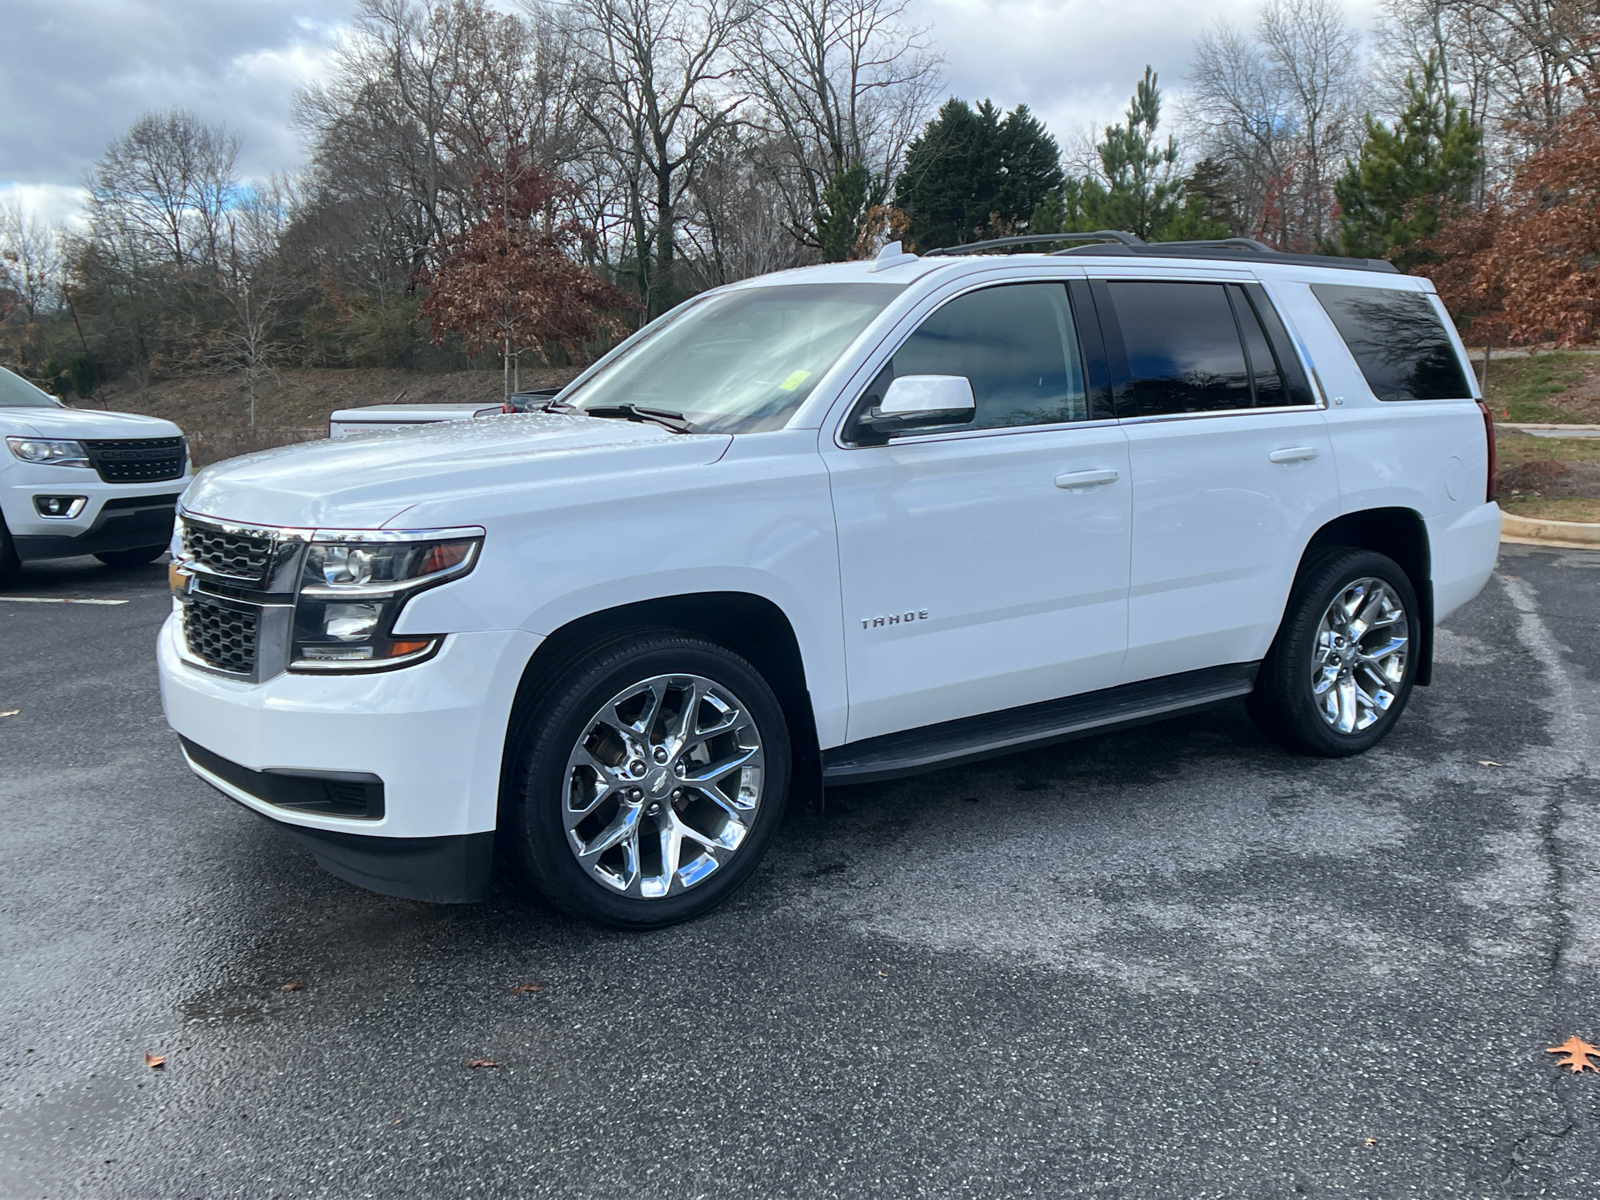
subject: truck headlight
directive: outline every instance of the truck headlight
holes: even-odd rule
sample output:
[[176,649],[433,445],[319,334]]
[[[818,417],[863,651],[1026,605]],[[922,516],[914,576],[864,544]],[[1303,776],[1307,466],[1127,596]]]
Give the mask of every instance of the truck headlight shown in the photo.
[[453,531],[449,537],[426,534],[358,534],[314,540],[307,550],[298,586],[291,671],[362,671],[401,666],[432,656],[442,641],[440,637],[394,636],[392,631],[407,600],[418,591],[464,576],[474,567],[483,536],[461,536]]
[[39,464],[89,468],[91,464],[83,444],[75,440],[53,439],[11,436],[4,439],[13,456],[25,462]]

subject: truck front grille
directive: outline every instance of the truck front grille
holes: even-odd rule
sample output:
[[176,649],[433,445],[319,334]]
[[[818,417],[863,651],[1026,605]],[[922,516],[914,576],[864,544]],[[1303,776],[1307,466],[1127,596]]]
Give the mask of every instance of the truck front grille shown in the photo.
[[82,441],[90,460],[102,480],[109,482],[143,482],[176,479],[183,476],[186,458],[185,440],[181,437],[151,439],[87,440]]
[[233,579],[258,584],[264,580],[270,564],[275,543],[271,537],[234,532],[198,523],[186,517],[183,523],[183,547],[186,555],[211,572]]
[[247,676],[253,674],[257,662],[260,619],[260,610],[257,606],[234,602],[200,593],[191,593],[183,604],[183,631],[189,651],[208,665],[222,671]]

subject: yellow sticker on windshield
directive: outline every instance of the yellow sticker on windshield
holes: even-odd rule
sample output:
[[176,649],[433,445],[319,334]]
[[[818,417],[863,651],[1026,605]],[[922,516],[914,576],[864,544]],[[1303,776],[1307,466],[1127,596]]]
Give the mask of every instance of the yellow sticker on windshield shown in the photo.
[[780,385],[780,390],[789,391],[794,391],[809,378],[811,372],[804,370],[796,370],[787,377]]

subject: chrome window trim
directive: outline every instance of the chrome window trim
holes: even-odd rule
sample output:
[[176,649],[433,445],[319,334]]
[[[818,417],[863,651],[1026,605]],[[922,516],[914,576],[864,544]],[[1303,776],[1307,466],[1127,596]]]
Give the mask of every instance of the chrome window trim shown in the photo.
[[879,449],[890,446],[975,439],[987,437],[1032,434],[1047,432],[1059,432],[1090,428],[1114,428],[1121,423],[1115,417],[1084,421],[998,427],[968,430],[957,429],[916,434],[894,435],[888,443],[865,445],[845,442],[841,448],[846,450]]
[[1241,416],[1323,412],[1323,406],[1318,404],[1298,405],[1213,410],[1185,413],[1157,414],[1119,419],[1119,423],[1126,426],[1207,418],[1221,418]]

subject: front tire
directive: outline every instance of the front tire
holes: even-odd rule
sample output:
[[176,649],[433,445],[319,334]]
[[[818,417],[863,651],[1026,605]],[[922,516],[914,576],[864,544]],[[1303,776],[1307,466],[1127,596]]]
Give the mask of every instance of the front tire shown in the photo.
[[530,884],[553,904],[574,916],[619,929],[654,929],[700,916],[730,896],[759,864],[780,822],[790,783],[790,742],[781,707],[767,682],[747,661],[726,648],[688,633],[659,630],[617,636],[564,661],[542,698],[536,701],[514,750],[510,800],[513,853]]
[[1421,629],[1416,595],[1406,572],[1393,560],[1373,551],[1343,547],[1327,550],[1305,566],[1292,591],[1279,633],[1261,666],[1254,693],[1247,700],[1248,711],[1261,730],[1296,752],[1341,758],[1367,751],[1390,732],[1406,705],[1414,683]]
[[8,586],[18,581],[20,575],[21,563],[4,522],[0,519],[0,586]]
[[153,561],[168,550],[167,544],[155,546],[97,553],[93,556],[105,565],[119,569],[128,569],[144,565]]

